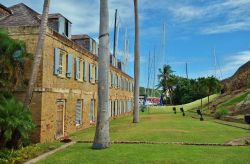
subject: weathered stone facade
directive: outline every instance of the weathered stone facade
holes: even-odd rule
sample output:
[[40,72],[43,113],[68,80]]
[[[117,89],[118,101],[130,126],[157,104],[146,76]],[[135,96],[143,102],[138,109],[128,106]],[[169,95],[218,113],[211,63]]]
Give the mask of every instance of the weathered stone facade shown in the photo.
[[[36,125],[36,128],[32,136],[33,142],[46,142],[66,136],[72,133],[89,127],[95,124],[98,100],[98,84],[97,74],[98,56],[91,53],[68,38],[49,28],[47,28],[42,60],[35,90],[32,97],[31,108],[33,119]],[[133,78],[123,72],[116,67],[110,66],[110,118],[125,115],[132,113],[133,88]],[[16,39],[23,40],[26,44],[28,52],[34,55],[38,37],[38,26],[13,26],[9,27],[5,25],[4,27],[8,30],[10,36]],[[24,76],[28,81],[32,67],[31,61],[27,61],[25,65],[25,72]],[[60,74],[55,73],[56,51],[59,50],[60,60]],[[21,100],[24,100],[25,88],[20,88],[16,93],[17,97]],[[71,75],[68,77],[68,70],[70,66]],[[69,53],[72,58],[70,62],[68,57]],[[80,66],[76,66],[79,61]],[[84,66],[88,63],[88,67]]]

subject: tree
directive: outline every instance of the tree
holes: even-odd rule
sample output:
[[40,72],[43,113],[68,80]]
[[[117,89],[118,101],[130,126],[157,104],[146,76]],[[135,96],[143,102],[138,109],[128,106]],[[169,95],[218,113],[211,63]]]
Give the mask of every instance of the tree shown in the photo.
[[7,32],[5,30],[1,29],[0,30],[0,85],[1,91],[10,92],[11,92],[16,89],[18,88],[16,87],[23,85],[24,83],[23,72],[25,58],[26,59],[30,58],[31,55],[27,53],[25,44],[23,41],[15,40],[9,37]]
[[134,6],[135,24],[135,37],[134,54],[134,102],[133,119],[133,123],[138,123],[139,121],[139,90],[140,72],[140,49],[139,32],[139,23],[138,6],[138,0],[134,0]]
[[9,148],[19,148],[22,144],[23,139],[28,139],[29,135],[34,127],[34,125],[32,121],[31,113],[25,109],[24,105],[13,97],[6,98],[2,96],[0,98],[0,148],[8,147]]
[[196,85],[197,89],[197,93],[199,95],[197,95],[198,97],[201,101],[201,110],[203,107],[203,103],[202,98],[206,97],[208,94],[208,88],[206,78],[202,77],[201,77],[197,79],[197,87]]
[[42,18],[39,31],[39,35],[37,45],[34,59],[32,67],[32,72],[29,80],[29,84],[26,95],[25,100],[25,105],[28,109],[30,104],[31,101],[34,88],[35,84],[37,80],[37,76],[38,74],[41,61],[43,48],[44,48],[44,43],[46,31],[47,27],[48,17],[49,6],[50,0],[44,0],[44,2]]
[[93,145],[92,144],[93,149],[101,149],[106,148],[110,146],[109,127],[109,79],[108,81],[109,73],[109,21],[108,0],[100,0],[100,17],[99,38],[99,57],[98,68],[99,66],[98,73],[98,105],[97,122],[95,136],[94,140]]
[[159,83],[157,86],[157,88],[161,88],[162,90],[162,92],[165,96],[166,98],[169,94],[170,102],[170,104],[173,104],[173,86],[175,85],[176,81],[176,76],[173,75],[173,72],[170,65],[165,65],[164,64],[163,69],[159,69],[160,74],[158,75]]
[[217,93],[220,91],[221,87],[220,81],[216,78],[212,76],[211,77],[207,77],[206,80],[206,84],[208,89],[208,93],[207,98],[208,96],[208,108],[209,110],[210,96],[211,95]]

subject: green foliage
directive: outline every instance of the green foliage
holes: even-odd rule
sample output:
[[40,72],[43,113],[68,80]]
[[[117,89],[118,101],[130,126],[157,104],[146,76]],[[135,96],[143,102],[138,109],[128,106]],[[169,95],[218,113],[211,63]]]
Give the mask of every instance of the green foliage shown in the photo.
[[11,90],[15,89],[18,85],[22,85],[24,80],[23,77],[24,62],[26,58],[31,58],[31,55],[26,52],[26,49],[25,44],[23,41],[15,40],[9,37],[7,32],[5,30],[1,29],[0,30],[0,88],[7,90]]
[[6,97],[2,96],[0,98],[0,148],[6,147],[11,148],[18,148],[22,145],[22,141],[27,140],[29,137],[30,132],[31,132],[34,127],[34,125],[32,122],[31,114],[24,106],[21,102],[17,100],[13,97],[9,98],[4,98]]
[[204,77],[196,79],[188,79],[180,77],[177,77],[176,84],[175,83],[175,88],[173,91],[173,95],[174,93],[173,99],[175,104],[186,104],[213,94],[219,93],[221,87],[220,84],[219,80],[215,78],[213,76],[211,77],[204,78]]
[[216,112],[214,117],[218,119],[219,119],[223,116],[227,115],[228,114],[228,110],[227,110],[223,108],[222,108],[217,111]]
[[160,74],[158,75],[159,81],[158,88],[161,88],[163,95],[165,95],[169,97],[170,101],[171,102],[176,105],[184,104],[189,103],[213,94],[219,93],[221,88],[221,85],[219,80],[212,76],[210,77],[203,77],[196,79],[189,79],[174,75],[170,65],[165,65],[164,64],[163,69],[159,69]]
[[150,97],[155,96],[156,97],[160,97],[161,93],[161,91],[156,89],[154,90],[150,88],[148,88],[140,87],[140,95],[145,95],[145,91],[149,92],[148,93],[149,98]]
[[36,144],[25,147],[23,147],[20,149],[19,150],[7,149],[0,150],[0,163],[2,164],[17,163],[21,163],[27,160],[35,157],[43,153],[54,149],[62,145],[62,143],[56,142],[52,142],[54,143],[40,144]]
[[221,104],[220,107],[229,107],[233,105],[235,105],[240,102],[244,100],[248,95],[249,93],[250,95],[250,91],[247,92],[243,94],[238,96],[236,96]]

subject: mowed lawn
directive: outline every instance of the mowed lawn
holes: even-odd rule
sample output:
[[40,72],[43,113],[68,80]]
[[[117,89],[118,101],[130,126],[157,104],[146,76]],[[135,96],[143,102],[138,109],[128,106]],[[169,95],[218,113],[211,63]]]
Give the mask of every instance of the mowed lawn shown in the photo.
[[[168,145],[164,144],[113,144],[110,148],[103,150],[95,150],[91,149],[91,144],[78,143],[45,159],[38,163],[49,163],[53,164],[62,163],[76,164],[81,163],[101,163],[105,164],[116,163],[126,164],[149,163],[157,163],[161,164],[168,163],[228,163],[243,164],[250,163],[250,147],[246,146],[236,147],[201,146],[179,145],[172,144]],[[210,143],[222,143],[237,138],[250,135],[248,131],[236,128],[215,123],[211,119],[202,122],[197,119],[194,119],[188,116],[183,117],[179,111],[175,116],[170,108],[162,109],[150,109],[149,114],[148,111],[140,114],[140,123],[136,124],[131,123],[133,118],[129,116],[110,121],[110,133],[112,141],[153,141],[176,142]],[[94,127],[76,133],[70,137],[75,141],[91,140],[92,142],[94,135],[95,129]]]
[[182,163],[189,164],[207,164],[218,164],[222,163],[227,164],[246,164],[250,163],[250,159],[249,156],[250,152],[249,147],[217,147],[197,146],[175,145],[147,145],[141,144],[137,145],[127,144],[118,144],[113,145],[109,148],[104,150],[91,150],[91,144],[82,144],[78,143],[70,147],[65,150],[59,152],[42,161],[38,162],[40,164],[77,164],[81,163],[88,164],[184,164]]
[[[245,136],[249,136],[250,133],[245,130],[240,129],[215,123],[210,120],[206,122],[206,116],[204,121],[199,121],[199,119],[190,118],[188,112],[184,118],[179,111],[176,115],[169,109],[164,110],[150,109],[149,113],[147,112],[141,113],[140,122],[141,123],[135,124],[132,123],[132,117],[126,117],[117,119],[111,121],[110,126],[110,135],[112,141],[154,141],[175,142],[210,143],[224,143],[233,139]],[[94,136],[95,128],[93,127],[88,129],[75,133],[71,138],[77,141],[93,140]]]

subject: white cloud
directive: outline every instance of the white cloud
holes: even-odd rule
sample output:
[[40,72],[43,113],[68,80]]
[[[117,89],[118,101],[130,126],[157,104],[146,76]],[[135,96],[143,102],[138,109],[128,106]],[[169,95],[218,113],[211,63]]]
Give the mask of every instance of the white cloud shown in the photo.
[[235,54],[228,57],[225,62],[227,63],[222,69],[225,73],[232,70],[236,70],[238,68],[242,65],[249,61],[250,61],[250,50],[246,51],[239,52]]
[[201,31],[202,34],[211,34],[224,33],[229,32],[240,31],[249,30],[250,28],[250,19],[245,21],[239,22],[235,22],[227,24],[217,25],[212,26],[207,28],[205,28],[202,30]]

